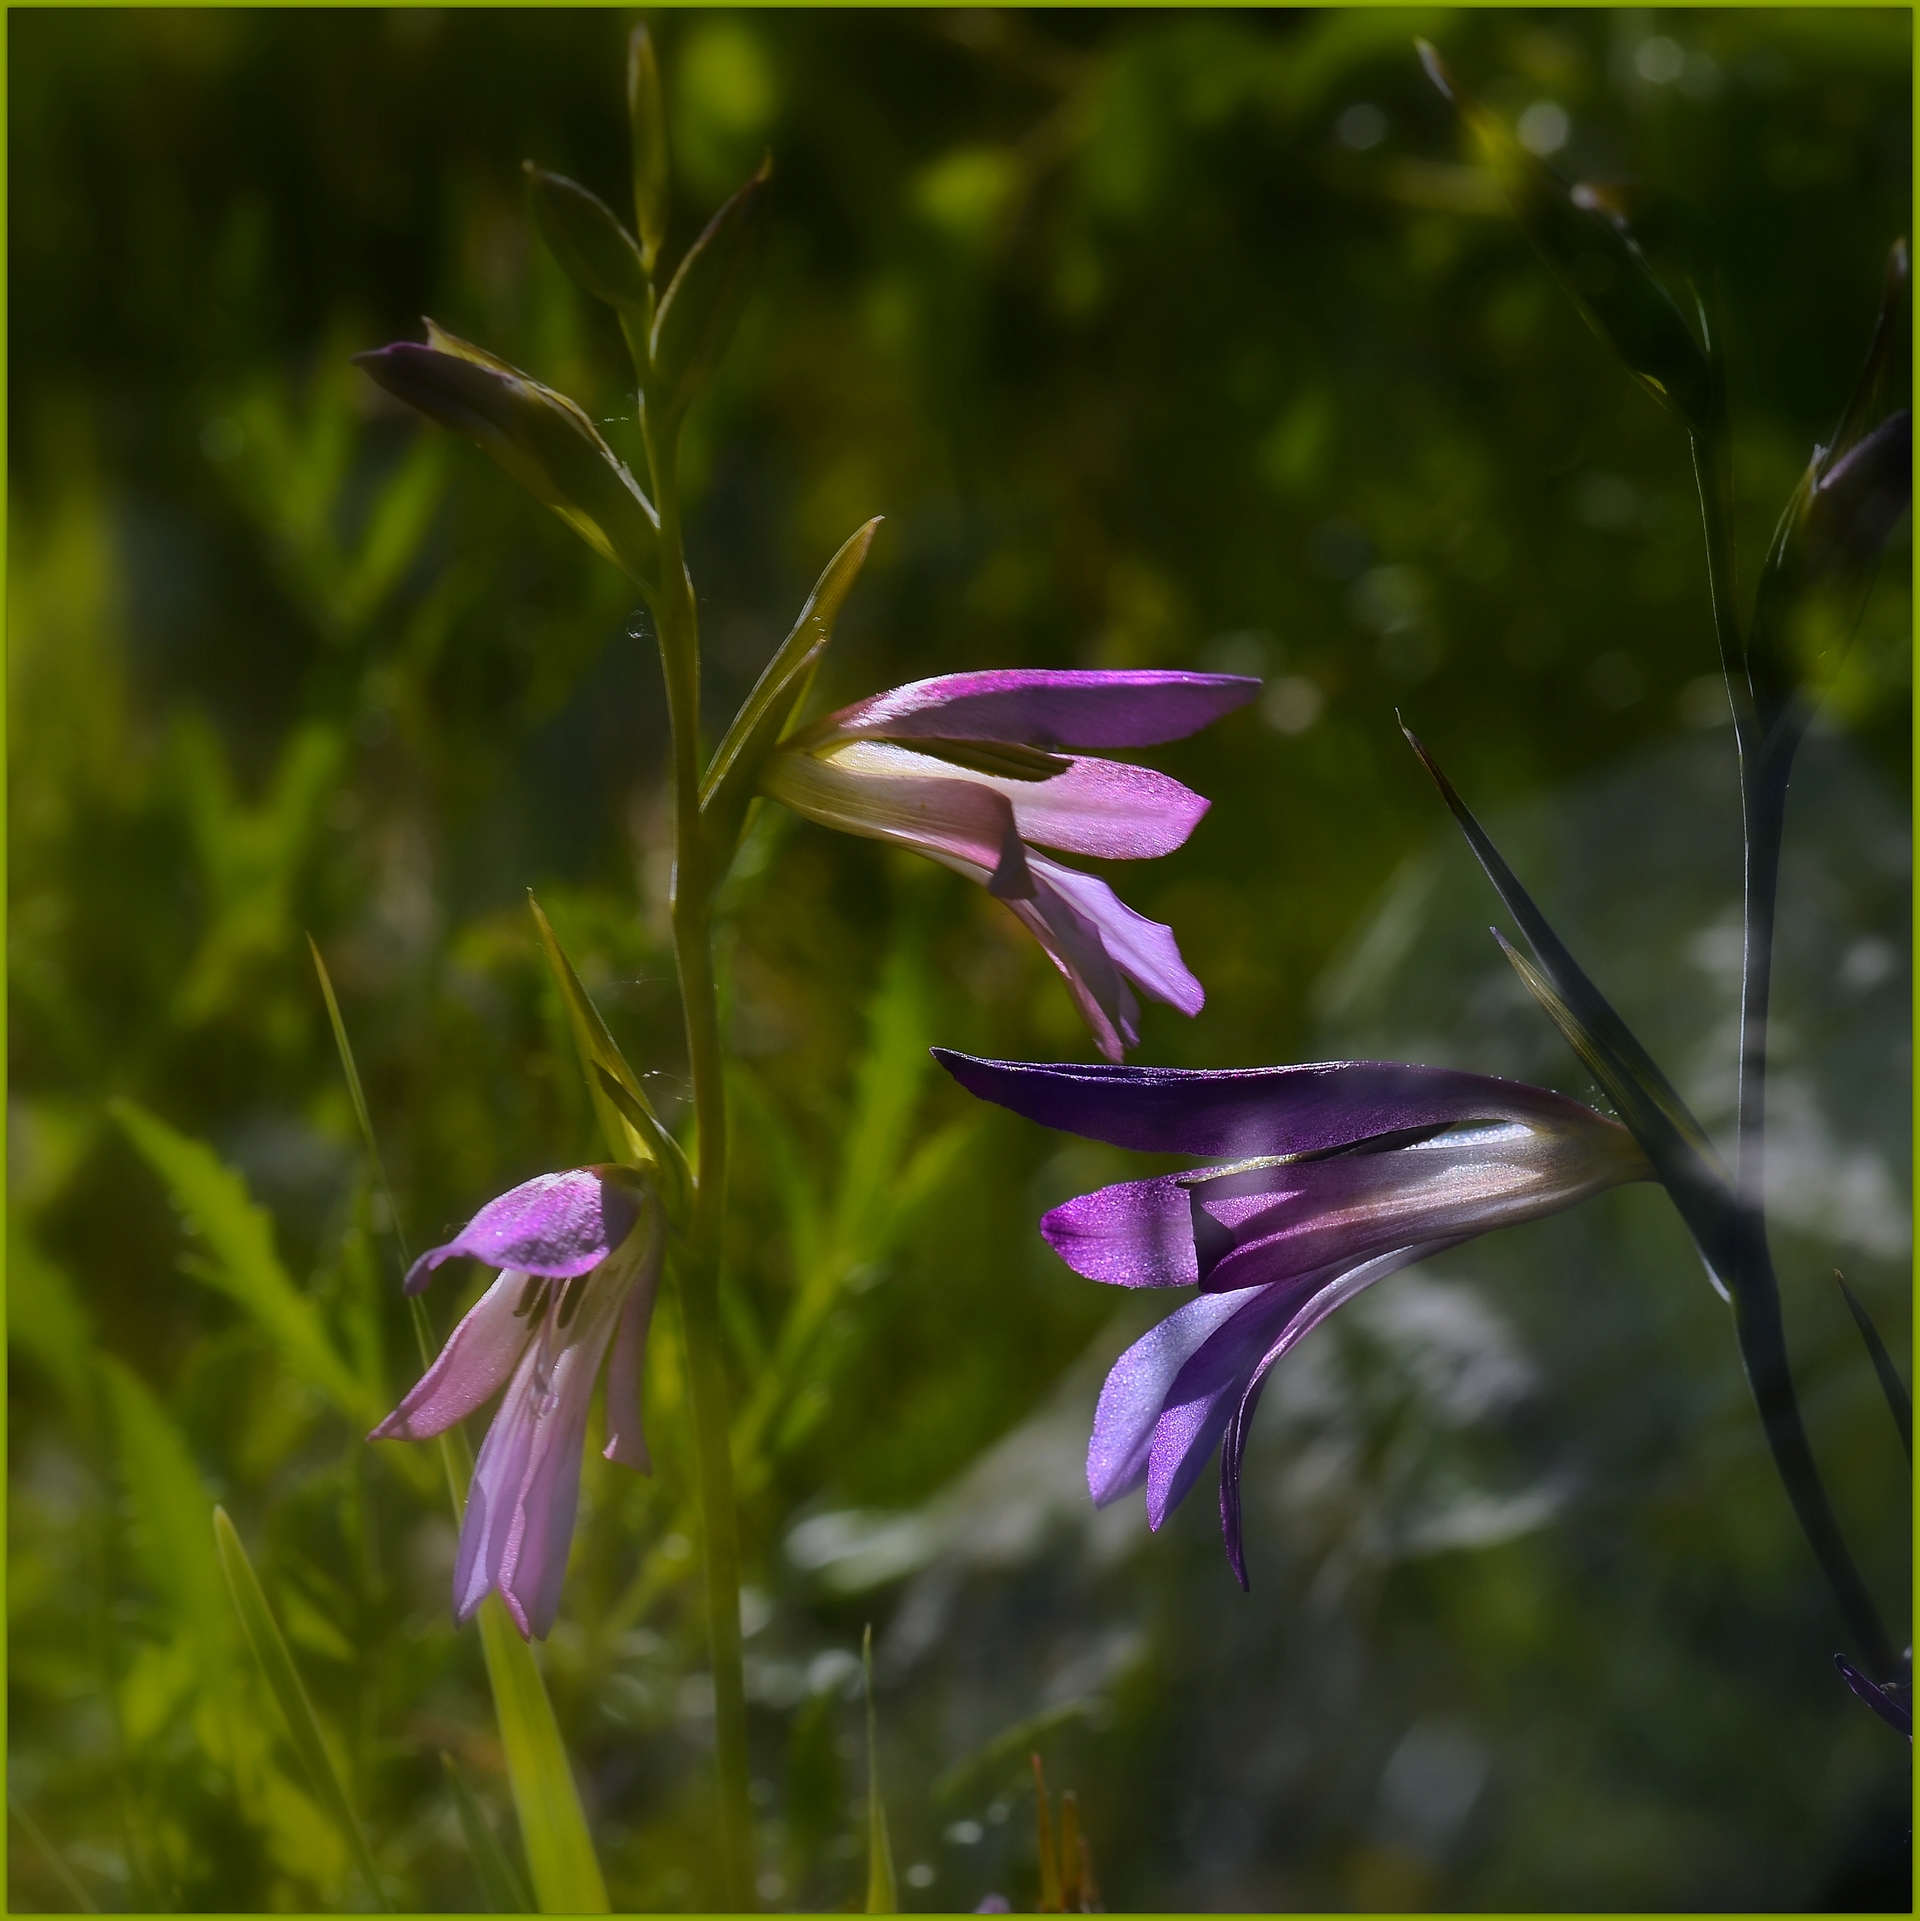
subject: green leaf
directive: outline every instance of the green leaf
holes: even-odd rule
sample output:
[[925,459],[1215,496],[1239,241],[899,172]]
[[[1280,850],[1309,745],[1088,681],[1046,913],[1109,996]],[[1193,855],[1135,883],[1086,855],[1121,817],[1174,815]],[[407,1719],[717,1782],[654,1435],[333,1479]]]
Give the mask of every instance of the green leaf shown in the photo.
[[1523,146],[1492,113],[1463,89],[1429,42],[1415,42],[1433,84],[1455,105],[1477,149],[1501,182],[1524,232],[1597,333],[1611,345],[1638,383],[1696,432],[1717,431],[1724,407],[1716,367],[1671,294],[1654,273],[1640,245],[1610,195],[1591,187],[1571,185]]
[[568,275],[589,294],[614,307],[644,311],[651,291],[649,276],[638,245],[611,210],[594,194],[564,176],[548,173],[527,160],[522,167],[529,181],[536,217],[552,252]]
[[747,183],[723,205],[683,259],[660,306],[651,335],[645,400],[649,419],[662,443],[671,439],[690,404],[707,383],[726,350],[751,287],[763,240],[771,163],[770,155]]
[[871,1648],[872,1632],[870,1623],[864,1633],[862,1655],[865,1695],[868,1772],[867,1825],[868,1876],[864,1912],[871,1914],[894,1914],[900,1912],[889,1833],[879,1785],[877,1719],[873,1694]]
[[5,1297],[8,1345],[28,1355],[52,1378],[75,1413],[83,1416],[87,1408],[93,1337],[92,1319],[67,1272],[48,1260],[29,1238],[17,1208],[8,1217]]
[[456,1811],[486,1909],[494,1913],[530,1913],[535,1911],[473,1790],[452,1756],[443,1751],[441,1757]]
[[708,870],[716,884],[732,861],[764,760],[802,705],[839,614],[859,574],[882,517],[874,517],[854,533],[833,556],[802,609],[791,632],[774,655],[733,720],[703,775],[700,806],[708,854]]
[[328,1752],[311,1703],[246,1551],[223,1507],[215,1506],[212,1514],[215,1539],[227,1583],[247,1641],[285,1719],[295,1749],[315,1795],[338,1826],[377,1906],[384,1912],[390,1908],[363,1831]]
[[403,342],[353,358],[382,387],[437,422],[473,441],[604,557],[651,595],[658,578],[659,519],[651,503],[579,405],[491,354],[455,337],[428,319],[428,343]]
[[399,1224],[399,1214],[379,1151],[363,1086],[330,975],[316,941],[309,932],[307,939],[355,1116],[395,1234],[400,1243],[403,1265],[405,1260],[405,1242]]
[[21,1828],[80,1912],[93,1913],[101,1912],[63,1856],[9,1791],[8,1806]]
[[479,1612],[483,1649],[523,1842],[540,1911],[547,1914],[609,1913],[607,1894],[569,1762],[535,1656],[513,1624],[497,1594],[489,1592]]
[[[640,1085],[564,953],[543,910],[530,892],[528,898],[544,953],[560,993],[588,1089],[615,1161],[648,1165],[660,1176],[663,1202],[672,1221],[684,1220],[693,1182],[683,1151],[655,1114]],[[617,1102],[609,1095],[608,1080],[617,1085],[626,1098]]]
[[668,188],[668,151],[666,123],[658,65],[648,27],[640,22],[630,35],[627,86],[628,107],[632,139],[634,200],[642,263],[650,276],[665,238]]
[[1908,1461],[1912,1462],[1912,1409],[1910,1395],[1867,1310],[1836,1268],[1834,1278],[1867,1348],[1877,1378],[1901,1436]]
[[108,1105],[134,1145],[165,1182],[176,1206],[195,1224],[213,1259],[188,1263],[188,1271],[231,1298],[247,1312],[293,1374],[325,1396],[338,1410],[363,1427],[377,1422],[383,1412],[377,1393],[346,1364],[328,1337],[314,1303],[298,1291],[277,1258],[269,1218],[252,1200],[241,1176],[223,1164],[210,1147],[181,1134],[134,1102],[117,1098]]

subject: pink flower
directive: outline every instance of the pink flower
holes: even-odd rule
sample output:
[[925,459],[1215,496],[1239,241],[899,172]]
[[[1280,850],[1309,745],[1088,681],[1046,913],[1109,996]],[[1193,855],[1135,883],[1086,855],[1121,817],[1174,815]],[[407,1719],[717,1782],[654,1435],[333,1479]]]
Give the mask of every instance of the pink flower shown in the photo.
[[540,1176],[489,1202],[455,1239],[424,1254],[407,1275],[407,1292],[420,1292],[437,1266],[458,1255],[500,1266],[498,1278],[454,1330],[434,1364],[370,1438],[418,1440],[441,1434],[506,1386],[506,1393],[480,1450],[462,1524],[453,1592],[454,1613],[463,1624],[496,1589],[523,1635],[545,1637],[555,1618],[572,1536],[586,1423],[595,1382],[608,1349],[606,1458],[649,1473],[640,1406],[644,1348],[665,1245],[662,1209],[650,1186],[631,1169],[602,1166]]
[[1136,747],[1185,737],[1254,697],[1260,682],[1239,676],[1159,671],[1000,670],[914,682],[842,710],[793,735],[771,758],[761,783],[768,794],[822,825],[911,847],[983,884],[1029,928],[1064,977],[1104,1056],[1117,1062],[1138,1040],[1136,989],[1193,1015],[1204,1005],[1204,989],[1184,964],[1170,929],[1131,912],[1104,882],[1033,851],[1035,845],[1099,859],[1156,858],[1182,845],[1210,803],[1155,770],[1080,754],[1078,748]]

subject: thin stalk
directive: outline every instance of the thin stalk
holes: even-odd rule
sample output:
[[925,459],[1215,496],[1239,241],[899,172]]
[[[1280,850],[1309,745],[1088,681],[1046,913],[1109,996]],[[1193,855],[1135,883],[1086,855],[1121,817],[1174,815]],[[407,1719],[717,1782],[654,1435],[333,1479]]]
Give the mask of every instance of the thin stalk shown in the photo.
[[1729,1284],[1741,1357],[1768,1444],[1791,1506],[1853,1636],[1880,1679],[1897,1678],[1896,1653],[1839,1527],[1814,1456],[1793,1386],[1778,1287],[1766,1229],[1764,1182],[1767,1052],[1772,956],[1787,787],[1794,737],[1788,733],[1769,743],[1756,706],[1737,609],[1733,536],[1730,440],[1723,414],[1708,431],[1693,436],[1715,630],[1733,712],[1743,812],[1743,956],[1738,1058],[1736,1197],[1730,1238]]
[[660,523],[661,591],[656,613],[672,740],[675,852],[671,911],[697,1125],[696,1188],[682,1257],[675,1263],[690,1379],[715,1714],[724,1895],[727,1908],[740,1913],[756,1906],[739,1593],[741,1574],[718,1284],[727,1172],[725,1093],[709,902],[699,808],[699,654],[696,604],[684,560],[675,444],[657,445],[650,427],[646,441]]
[[1896,1653],[1841,1532],[1813,1455],[1792,1383],[1778,1288],[1768,1242],[1764,1206],[1764,1151],[1771,967],[1789,757],[1742,755],[1741,769],[1745,834],[1742,993],[1739,1053],[1737,1176],[1738,1195],[1732,1282],[1737,1336],[1750,1385],[1775,1462],[1795,1514],[1866,1660],[1882,1681],[1901,1677]]

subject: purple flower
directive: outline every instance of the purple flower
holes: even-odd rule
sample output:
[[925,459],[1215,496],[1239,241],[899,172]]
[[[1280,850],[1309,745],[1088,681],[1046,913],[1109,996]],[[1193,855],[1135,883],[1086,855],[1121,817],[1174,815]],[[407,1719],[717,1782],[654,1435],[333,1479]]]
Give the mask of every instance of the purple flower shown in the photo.
[[801,814],[833,828],[906,845],[986,885],[1029,928],[1063,976],[1102,1053],[1115,1062],[1138,1041],[1136,989],[1193,1015],[1204,1005],[1204,991],[1182,960],[1170,929],[1131,912],[1104,882],[1033,851],[1034,845],[1101,859],[1145,859],[1181,846],[1210,804],[1175,780],[1149,769],[1062,750],[1138,747],[1185,737],[1254,697],[1261,683],[1246,677],[1166,671],[1001,670],[948,676],[912,683],[841,710],[792,736],[771,758],[761,781],[766,792]]
[[1200,1072],[1148,1067],[1046,1066],[980,1060],[936,1048],[936,1057],[969,1091],[1043,1123],[1126,1148],[1224,1158],[1228,1164],[1111,1186],[1053,1209],[1040,1224],[1045,1239],[1080,1274],[1118,1286],[1197,1286],[1202,1290],[1119,1357],[1099,1400],[1088,1456],[1089,1492],[1101,1506],[1146,1483],[1149,1522],[1156,1530],[1221,1446],[1221,1517],[1229,1560],[1244,1587],[1239,1484],[1247,1428],[1270,1368],[1313,1327],[1375,1280],[1480,1233],[1542,1216],[1653,1171],[1625,1129],[1569,1098],[1521,1083],[1439,1068],[1366,1062]]
[[477,1460],[461,1530],[453,1593],[455,1617],[463,1624],[495,1588],[524,1636],[545,1636],[554,1621],[572,1537],[587,1413],[608,1344],[606,1457],[642,1472],[652,1471],[642,1432],[640,1398],[645,1342],[665,1244],[662,1210],[651,1188],[630,1169],[601,1166],[540,1176],[489,1202],[453,1240],[422,1255],[406,1277],[407,1292],[419,1292],[442,1262],[463,1255],[501,1267],[497,1279],[454,1330],[437,1360],[371,1438],[420,1440],[442,1433],[507,1386]]

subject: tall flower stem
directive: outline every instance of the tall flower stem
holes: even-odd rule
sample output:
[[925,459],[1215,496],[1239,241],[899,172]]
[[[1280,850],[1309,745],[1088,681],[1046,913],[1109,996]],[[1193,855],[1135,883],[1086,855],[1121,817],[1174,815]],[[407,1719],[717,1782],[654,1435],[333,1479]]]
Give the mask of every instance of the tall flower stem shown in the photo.
[[690,1378],[714,1702],[724,1903],[733,1912],[752,1910],[755,1896],[739,1591],[741,1574],[718,1286],[727,1172],[727,1128],[717,989],[712,954],[710,895],[700,817],[699,660],[697,609],[684,558],[675,435],[659,446],[649,430],[648,453],[660,523],[661,591],[655,608],[672,737],[675,854],[671,911],[697,1125],[696,1187],[683,1251],[675,1263]]
[[1803,1533],[1866,1660],[1882,1680],[1902,1676],[1895,1650],[1841,1531],[1812,1450],[1794,1388],[1765,1216],[1764,1153],[1772,955],[1788,779],[1797,730],[1789,723],[1769,730],[1756,708],[1737,611],[1731,526],[1731,462],[1723,428],[1694,438],[1695,465],[1701,498],[1713,613],[1733,713],[1743,815],[1743,946],[1738,1058],[1736,1193],[1729,1242],[1728,1282],[1743,1365],[1776,1468]]

